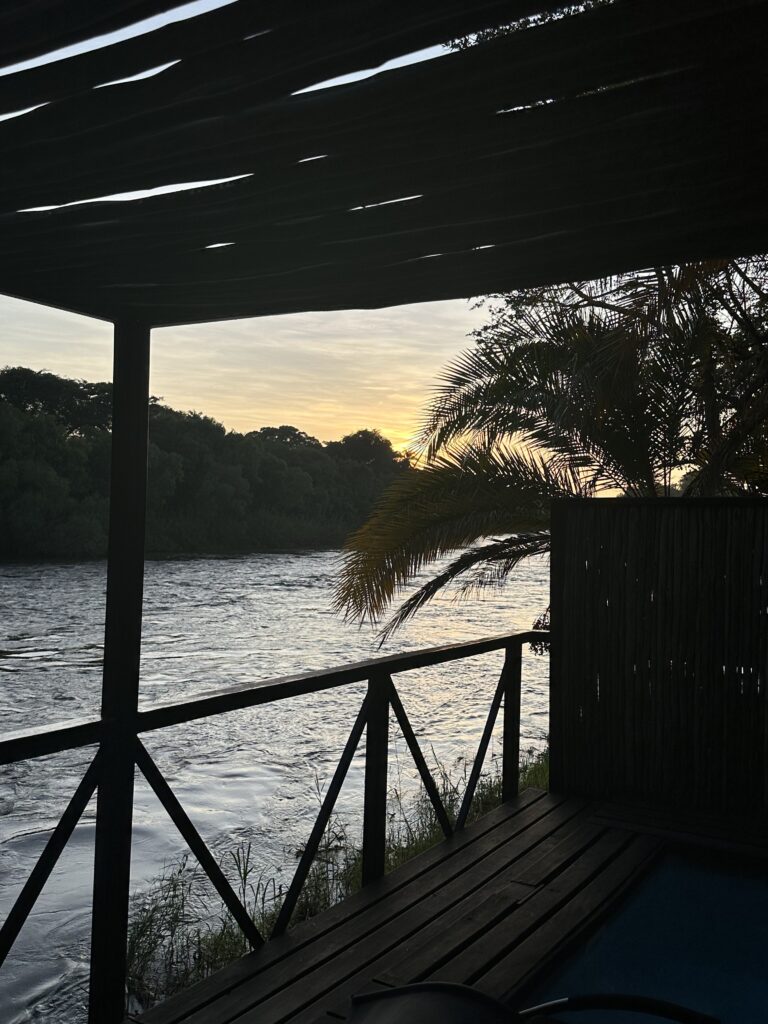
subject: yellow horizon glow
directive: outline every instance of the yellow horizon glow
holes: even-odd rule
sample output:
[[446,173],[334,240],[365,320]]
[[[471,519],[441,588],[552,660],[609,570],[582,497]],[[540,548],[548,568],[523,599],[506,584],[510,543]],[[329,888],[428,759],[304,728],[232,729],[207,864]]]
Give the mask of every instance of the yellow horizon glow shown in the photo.
[[[370,310],[310,313],[154,330],[152,338],[151,391],[169,406],[183,411],[194,410],[222,422],[227,429],[247,432],[265,426],[292,425],[323,441],[336,440],[359,429],[378,429],[399,451],[410,447],[420,425],[432,389],[443,366],[472,343],[468,333],[482,324],[485,314],[463,299]],[[23,365],[89,381],[112,379],[111,326],[103,322],[0,296],[0,365]]]

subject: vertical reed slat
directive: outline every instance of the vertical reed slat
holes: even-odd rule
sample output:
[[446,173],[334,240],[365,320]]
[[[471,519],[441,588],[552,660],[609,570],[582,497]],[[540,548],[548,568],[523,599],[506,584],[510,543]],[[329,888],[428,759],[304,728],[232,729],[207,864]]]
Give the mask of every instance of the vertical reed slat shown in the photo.
[[748,499],[593,499],[562,501],[552,507],[552,609],[553,631],[550,744],[553,785],[567,792],[601,796],[619,793],[678,805],[725,808],[737,801],[747,806],[768,806],[768,528],[768,501]]
[[503,712],[502,771],[502,801],[509,801],[519,794],[520,745],[521,691],[522,667],[522,643],[516,643],[506,649],[502,675],[504,682]]

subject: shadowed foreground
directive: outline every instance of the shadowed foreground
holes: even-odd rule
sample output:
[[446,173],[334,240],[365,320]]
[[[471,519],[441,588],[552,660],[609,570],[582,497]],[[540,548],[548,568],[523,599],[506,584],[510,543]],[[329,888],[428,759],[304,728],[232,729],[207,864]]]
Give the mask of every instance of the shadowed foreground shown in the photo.
[[423,980],[462,982],[514,1005],[516,994],[575,937],[597,921],[622,893],[663,853],[688,847],[743,853],[768,863],[768,830],[729,819],[564,798],[530,789],[334,908],[300,926],[142,1016],[127,1018],[145,1024],[237,1024],[330,1021],[346,1018],[351,994]]

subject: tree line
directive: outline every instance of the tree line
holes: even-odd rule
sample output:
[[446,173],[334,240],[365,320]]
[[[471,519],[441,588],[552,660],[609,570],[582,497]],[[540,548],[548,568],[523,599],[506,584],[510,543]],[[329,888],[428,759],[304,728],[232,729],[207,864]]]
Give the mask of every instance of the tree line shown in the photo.
[[[230,431],[208,415],[173,410],[154,397],[150,402],[147,543],[149,554],[220,554],[339,546],[350,532],[362,524],[387,486],[411,471],[407,457],[400,455],[377,430],[362,430],[325,444],[292,426],[266,427],[246,433]],[[45,558],[98,558],[106,555],[107,543],[111,432],[112,385],[67,378],[18,366],[0,370],[0,558],[7,560]]]

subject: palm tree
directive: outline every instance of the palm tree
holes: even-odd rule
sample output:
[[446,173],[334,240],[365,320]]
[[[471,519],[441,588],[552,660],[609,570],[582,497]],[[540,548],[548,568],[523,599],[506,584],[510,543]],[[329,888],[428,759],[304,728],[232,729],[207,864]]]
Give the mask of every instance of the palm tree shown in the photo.
[[502,584],[519,560],[548,550],[549,503],[553,497],[607,494],[634,496],[733,494],[768,491],[768,259],[756,258],[653,269],[592,282],[515,292],[490,300],[490,322],[476,333],[476,345],[445,368],[434,394],[419,441],[424,467],[394,482],[364,526],[349,539],[335,595],[336,608],[357,621],[376,621],[423,567],[448,554],[454,558],[402,604],[381,631],[382,640],[448,584],[457,584],[459,596]]

